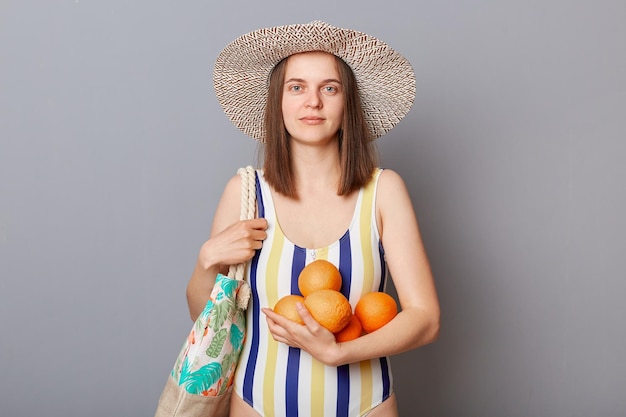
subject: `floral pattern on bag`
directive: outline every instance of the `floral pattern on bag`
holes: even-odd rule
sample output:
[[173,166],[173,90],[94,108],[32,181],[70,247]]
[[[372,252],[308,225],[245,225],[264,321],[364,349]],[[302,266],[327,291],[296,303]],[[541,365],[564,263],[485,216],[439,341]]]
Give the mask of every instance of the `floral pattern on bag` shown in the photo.
[[171,374],[175,381],[189,393],[207,396],[216,396],[224,394],[234,381],[234,375],[245,337],[245,311],[237,307],[236,302],[237,294],[242,286],[247,284],[241,280],[237,280],[224,275],[218,274],[211,296],[204,309],[196,321],[179,354]]

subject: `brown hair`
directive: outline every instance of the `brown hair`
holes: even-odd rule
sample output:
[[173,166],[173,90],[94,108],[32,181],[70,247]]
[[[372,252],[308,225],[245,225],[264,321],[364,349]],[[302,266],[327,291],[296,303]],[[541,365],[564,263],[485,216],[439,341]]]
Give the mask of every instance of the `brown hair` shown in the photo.
[[[358,91],[356,79],[351,69],[342,59],[335,57],[340,78],[343,87],[344,97],[343,121],[339,133],[338,141],[341,173],[338,189],[338,195],[346,195],[366,185],[378,163],[377,153],[361,105],[361,101]],[[289,141],[289,135],[284,125],[282,111],[282,102],[283,88],[287,57],[276,65],[270,75],[268,97],[265,112],[265,128],[266,134],[264,150],[264,176],[268,183],[278,192],[291,198],[298,199],[292,164]]]

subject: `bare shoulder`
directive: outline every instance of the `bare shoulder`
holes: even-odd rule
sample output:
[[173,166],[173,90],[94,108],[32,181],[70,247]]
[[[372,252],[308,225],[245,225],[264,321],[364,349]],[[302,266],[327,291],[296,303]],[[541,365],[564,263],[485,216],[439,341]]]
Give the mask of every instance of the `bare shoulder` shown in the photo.
[[227,182],[224,189],[224,196],[231,198],[240,196],[241,185],[242,181],[240,175],[236,174],[231,177]]
[[378,184],[377,199],[377,205],[381,208],[388,206],[392,206],[404,200],[409,199],[408,191],[405,183],[402,177],[396,172],[390,169],[386,169],[381,172]]
[[241,201],[241,185],[242,181],[240,175],[233,175],[227,182],[217,207],[213,221],[212,234],[218,233],[237,221],[239,220]]
[[402,177],[396,172],[390,169],[386,169],[381,172],[377,188],[376,205],[378,224],[381,237],[385,234],[384,231],[394,230],[396,224],[401,229],[408,226],[413,227],[416,220],[413,205],[405,183]]
[[395,171],[391,169],[383,169],[380,174],[379,186],[400,186],[404,187],[404,181],[402,177]]

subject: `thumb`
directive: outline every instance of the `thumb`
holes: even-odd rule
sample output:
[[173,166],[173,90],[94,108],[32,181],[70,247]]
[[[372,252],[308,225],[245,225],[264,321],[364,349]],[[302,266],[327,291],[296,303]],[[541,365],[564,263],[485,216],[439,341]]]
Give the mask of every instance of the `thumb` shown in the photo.
[[308,329],[311,331],[318,329],[320,325],[311,314],[304,304],[300,302],[296,303],[296,308],[299,315]]

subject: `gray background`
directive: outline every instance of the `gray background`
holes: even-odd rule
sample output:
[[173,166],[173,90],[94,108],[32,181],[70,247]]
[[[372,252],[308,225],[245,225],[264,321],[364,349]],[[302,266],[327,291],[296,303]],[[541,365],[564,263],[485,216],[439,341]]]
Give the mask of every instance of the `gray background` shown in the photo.
[[435,275],[443,309],[441,338],[435,344],[392,359],[402,416],[626,416],[625,254],[626,170],[626,2],[622,1],[437,0],[329,1],[302,4],[275,0],[251,2],[78,0],[0,0],[0,416],[151,416],[166,378],[190,325],[183,293],[200,245],[206,239],[215,205],[225,182],[239,167],[255,162],[256,146],[229,123],[216,102],[211,83],[212,63],[222,47],[239,35],[261,27],[319,19],[379,36],[408,57],[418,76],[418,95],[411,114],[379,143],[383,166],[395,168],[406,180],[416,208]]

